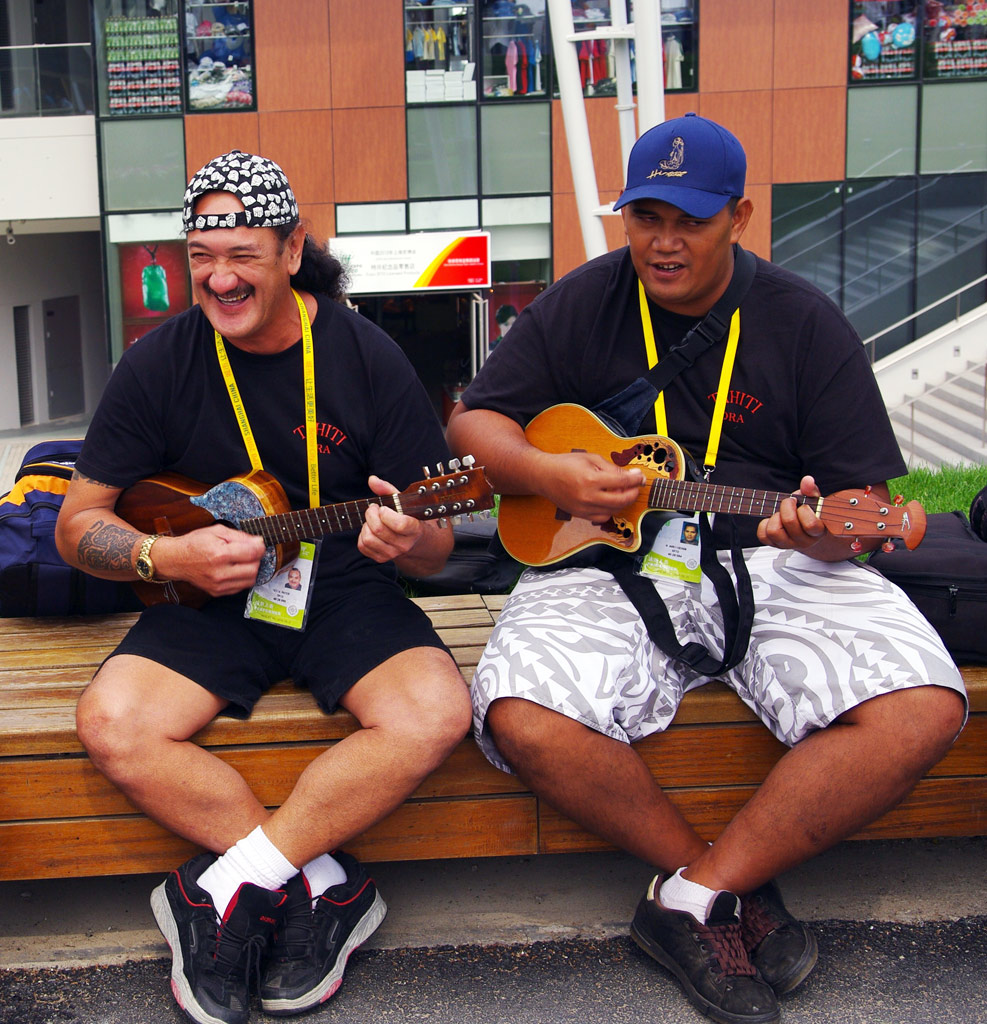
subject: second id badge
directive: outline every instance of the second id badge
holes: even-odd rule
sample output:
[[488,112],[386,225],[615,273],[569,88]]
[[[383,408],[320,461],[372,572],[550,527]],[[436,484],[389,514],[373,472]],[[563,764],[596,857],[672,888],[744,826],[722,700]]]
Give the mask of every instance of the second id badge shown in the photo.
[[318,542],[304,541],[299,543],[299,555],[291,562],[286,564],[267,583],[255,586],[249,591],[244,614],[246,618],[297,630],[305,629],[314,584],[319,548]]
[[667,578],[690,583],[700,583],[702,576],[700,561],[701,543],[699,533],[699,516],[697,512],[691,517],[672,516],[665,521],[659,530],[650,550],[644,557],[638,574],[655,579]]

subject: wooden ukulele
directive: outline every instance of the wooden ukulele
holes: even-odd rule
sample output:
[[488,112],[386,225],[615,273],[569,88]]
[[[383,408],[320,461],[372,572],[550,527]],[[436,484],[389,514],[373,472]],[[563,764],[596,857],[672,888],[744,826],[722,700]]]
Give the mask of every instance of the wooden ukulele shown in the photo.
[[[473,457],[467,456],[461,461],[452,459],[448,475],[439,464],[438,475],[421,480],[399,494],[376,496],[296,511],[291,510],[282,486],[274,477],[262,470],[227,480],[210,488],[175,473],[165,473],[140,481],[120,494],[115,511],[123,520],[143,532],[177,536],[218,522],[263,538],[268,545],[259,567],[256,584],[264,584],[298,553],[298,541],[361,528],[369,505],[381,505],[421,520],[437,520],[440,524],[492,508],[494,495],[482,467],[473,468]],[[161,584],[133,581],[134,590],[145,604],[172,603],[201,607],[209,595],[183,580]]]
[[[603,544],[632,553],[641,544],[640,521],[651,510],[718,512],[764,518],[772,515],[791,494],[685,480],[686,457],[682,448],[670,439],[658,435],[627,438],[613,433],[593,412],[575,404],[559,404],[541,412],[525,428],[527,442],[546,452],[556,454],[583,451],[599,454],[621,467],[637,466],[646,477],[639,498],[601,525],[585,519],[572,516],[539,495],[501,495],[497,527],[506,550],[520,562],[538,566],[550,564],[592,545]],[[907,548],[917,547],[925,533],[926,513],[917,500],[902,506],[900,496],[891,504],[866,491],[845,490],[822,499],[796,495],[796,502],[808,505],[833,535],[852,537],[859,548],[859,537],[903,537]]]

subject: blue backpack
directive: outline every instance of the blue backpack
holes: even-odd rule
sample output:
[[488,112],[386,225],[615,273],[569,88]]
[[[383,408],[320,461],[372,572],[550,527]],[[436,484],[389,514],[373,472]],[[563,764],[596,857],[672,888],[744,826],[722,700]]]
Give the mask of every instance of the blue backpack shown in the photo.
[[98,579],[69,566],[58,553],[54,537],[55,525],[82,443],[80,438],[40,442],[27,452],[16,475],[14,487],[0,498],[0,617],[80,615],[141,609],[141,605],[129,583]]

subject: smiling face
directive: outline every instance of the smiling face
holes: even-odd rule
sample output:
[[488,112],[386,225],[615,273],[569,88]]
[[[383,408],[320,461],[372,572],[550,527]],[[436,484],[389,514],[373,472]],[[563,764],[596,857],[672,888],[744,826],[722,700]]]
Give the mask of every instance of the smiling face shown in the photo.
[[[304,229],[299,225],[283,243],[272,228],[247,227],[221,228],[188,232],[187,246],[194,296],[213,327],[229,341],[247,350],[258,352],[276,352],[288,347],[299,338],[299,318],[290,286],[290,277],[300,266]],[[221,214],[243,210],[243,205],[232,193],[211,191],[197,201],[195,212]]]
[[669,203],[652,199],[634,200],[621,209],[632,262],[649,298],[668,311],[684,315],[700,317],[707,313],[729,284],[733,269],[732,245],[739,240],[748,223],[752,210],[750,199],[740,198],[732,211],[730,202],[711,218],[695,218]]

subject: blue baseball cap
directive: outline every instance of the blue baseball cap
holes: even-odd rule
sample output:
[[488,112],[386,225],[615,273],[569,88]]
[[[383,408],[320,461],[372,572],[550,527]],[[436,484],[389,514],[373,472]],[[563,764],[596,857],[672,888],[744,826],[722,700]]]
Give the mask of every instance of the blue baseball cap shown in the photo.
[[630,202],[640,199],[653,199],[668,202],[692,216],[704,218],[714,216],[730,198],[743,196],[746,176],[746,155],[737,137],[720,125],[692,112],[684,116],[666,121],[648,130],[637,140],[630,154],[625,189],[613,207],[615,211]]

